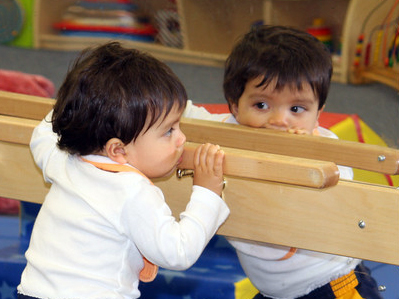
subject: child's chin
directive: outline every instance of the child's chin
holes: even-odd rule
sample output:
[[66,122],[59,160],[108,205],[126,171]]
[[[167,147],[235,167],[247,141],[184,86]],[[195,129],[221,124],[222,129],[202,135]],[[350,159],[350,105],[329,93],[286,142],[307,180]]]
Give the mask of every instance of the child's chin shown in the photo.
[[176,167],[174,167],[174,168],[170,170],[170,171],[165,174],[159,177],[161,178],[165,178],[170,176],[175,173],[176,169]]

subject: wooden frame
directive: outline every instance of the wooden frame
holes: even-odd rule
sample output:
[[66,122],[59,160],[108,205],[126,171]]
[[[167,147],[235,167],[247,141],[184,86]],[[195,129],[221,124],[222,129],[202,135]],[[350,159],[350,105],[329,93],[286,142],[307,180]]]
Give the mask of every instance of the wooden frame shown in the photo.
[[[324,163],[320,160],[330,160],[355,167],[365,165],[371,170],[398,173],[399,150],[390,149],[351,142],[337,141],[332,143],[326,138],[294,135],[265,130],[259,130],[213,122],[185,120],[181,124],[189,142],[203,142],[204,138],[211,141],[216,140],[227,153],[225,162],[228,169],[226,176],[227,186],[224,192],[225,199],[232,211],[225,224],[219,229],[218,233],[231,237],[271,243],[354,257],[399,265],[399,190],[389,187],[350,181],[335,181],[335,164],[330,162]],[[41,171],[35,166],[27,145],[34,127],[52,107],[54,100],[4,92],[0,92],[0,196],[41,203],[48,191],[49,185],[43,182]],[[163,190],[167,201],[176,216],[184,209],[190,193],[192,181],[188,178],[178,179],[173,176],[154,182]],[[291,172],[303,162],[305,166],[304,173],[324,173],[332,175],[322,185],[312,186],[302,183],[298,184],[296,177]],[[286,152],[284,157],[278,154],[268,152],[274,143],[283,149],[294,148],[295,152]],[[284,176],[290,180],[271,175],[283,160],[286,165]],[[191,168],[189,157],[192,153],[193,144],[189,144],[182,167]],[[255,161],[252,165],[243,171],[240,164],[248,162]],[[382,152],[386,161],[375,163],[376,156],[380,157]],[[317,160],[310,163],[309,158],[317,154]],[[306,159],[291,156],[296,152]],[[253,165],[261,164],[259,172]],[[355,160],[352,151],[358,156]],[[250,150],[241,148],[249,146]],[[266,144],[271,146],[262,148]]]

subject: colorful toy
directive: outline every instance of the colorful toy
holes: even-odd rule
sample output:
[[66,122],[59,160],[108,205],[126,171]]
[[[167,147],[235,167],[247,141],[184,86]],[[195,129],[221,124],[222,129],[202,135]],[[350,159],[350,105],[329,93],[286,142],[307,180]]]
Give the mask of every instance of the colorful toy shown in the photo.
[[307,32],[314,36],[326,45],[331,52],[333,52],[334,48],[333,46],[332,33],[330,28],[326,26],[325,25],[324,19],[320,18],[317,18],[313,20],[313,22],[312,27],[308,27]]
[[[395,62],[393,58],[395,56],[397,35],[397,29],[393,32],[394,37],[393,37],[388,50],[387,49],[388,38],[391,34],[393,28],[397,28],[399,22],[399,18],[392,20],[393,15],[398,4],[399,4],[399,0],[396,0],[383,20],[382,23],[376,26],[370,31],[366,48],[364,55],[364,66],[377,65],[383,65],[386,67],[393,67]],[[365,33],[364,33],[366,25],[372,16],[387,0],[383,0],[378,3],[369,13],[364,20],[361,29],[356,47],[354,63],[355,68],[360,66],[360,57],[362,56]],[[370,55],[374,55],[371,63],[370,59]],[[374,44],[372,41],[375,35]]]
[[53,27],[58,30],[62,35],[77,36],[84,36],[114,38],[121,38],[146,42],[153,42],[156,34],[156,30],[145,17],[141,16],[138,10],[138,6],[126,0],[102,1],[87,0],[85,1],[80,1],[68,7],[62,18],[62,20],[53,24]]

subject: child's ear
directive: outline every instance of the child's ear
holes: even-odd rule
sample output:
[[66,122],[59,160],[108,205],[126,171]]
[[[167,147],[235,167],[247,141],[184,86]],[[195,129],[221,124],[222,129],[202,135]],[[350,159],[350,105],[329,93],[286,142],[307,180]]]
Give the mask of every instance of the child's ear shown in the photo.
[[128,162],[126,161],[125,156],[125,145],[120,139],[116,138],[112,138],[107,141],[107,142],[105,146],[105,151],[107,156],[112,160],[120,164],[124,164]]
[[230,110],[234,117],[236,117],[238,114],[238,104],[234,103],[231,103],[230,106]]
[[319,125],[319,121],[318,121],[320,116],[323,111],[325,107],[325,105],[323,105],[318,111],[317,115],[317,119],[315,124],[315,128],[316,130]]

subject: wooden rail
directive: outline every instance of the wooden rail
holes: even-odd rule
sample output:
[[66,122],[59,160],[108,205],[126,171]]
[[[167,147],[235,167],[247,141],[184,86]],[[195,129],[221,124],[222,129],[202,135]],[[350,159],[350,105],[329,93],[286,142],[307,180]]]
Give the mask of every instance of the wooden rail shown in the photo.
[[[184,120],[181,124],[189,142],[182,167],[190,168],[190,156],[196,143],[208,141],[221,144],[226,153],[226,174],[227,186],[224,192],[224,197],[232,213],[217,233],[236,238],[271,243],[389,263],[399,265],[399,190],[391,187],[341,180],[337,182],[325,180],[322,186],[305,186],[298,184],[296,171],[300,173],[318,173],[320,177],[330,174],[336,163],[352,166],[356,155],[356,167],[363,163],[373,170],[381,172],[397,173],[398,150],[343,141],[331,141],[327,138],[293,135],[224,124],[201,121]],[[43,182],[41,171],[35,166],[27,144],[32,130],[38,122],[52,107],[54,100],[0,92],[0,196],[41,203],[44,199],[50,186]],[[174,176],[154,182],[163,190],[166,199],[175,216],[184,210],[191,192],[192,179],[188,178],[178,179]],[[286,163],[285,170],[278,174],[274,173],[282,160]],[[293,148],[307,158],[297,158],[288,148]],[[374,160],[383,155],[386,159],[376,164]],[[316,160],[312,161],[312,154],[316,155]]]

